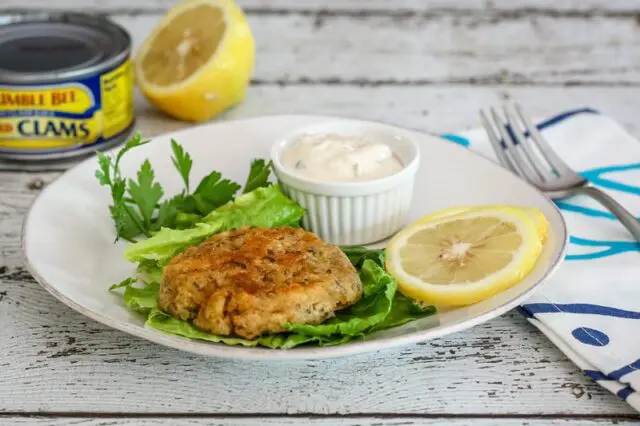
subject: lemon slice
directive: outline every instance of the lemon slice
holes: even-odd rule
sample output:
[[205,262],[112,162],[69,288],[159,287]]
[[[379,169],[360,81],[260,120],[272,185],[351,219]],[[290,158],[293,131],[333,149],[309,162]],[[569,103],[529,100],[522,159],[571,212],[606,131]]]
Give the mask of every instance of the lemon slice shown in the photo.
[[391,240],[386,249],[386,268],[397,280],[399,289],[403,294],[418,300],[442,306],[456,306],[472,304],[486,299],[514,285],[531,271],[541,252],[543,245],[534,219],[524,209],[504,206],[487,206],[483,207],[464,207],[459,211],[441,215],[431,214],[398,233]]
[[161,110],[178,119],[190,121],[203,121],[215,116],[243,99],[253,70],[255,53],[254,39],[251,30],[241,9],[231,0],[191,0],[179,3],[166,14],[143,43],[136,57],[136,78],[140,88],[149,101]]
[[[541,211],[532,207],[519,207],[511,206],[511,207],[520,209],[531,217],[535,224],[539,236],[542,243],[546,242],[548,235],[548,221]],[[443,209],[434,212],[421,218],[418,222],[427,222],[433,219],[458,214],[474,208],[473,206],[457,206]],[[500,208],[500,206],[493,206],[495,208]],[[484,206],[487,207],[492,207],[490,206]]]

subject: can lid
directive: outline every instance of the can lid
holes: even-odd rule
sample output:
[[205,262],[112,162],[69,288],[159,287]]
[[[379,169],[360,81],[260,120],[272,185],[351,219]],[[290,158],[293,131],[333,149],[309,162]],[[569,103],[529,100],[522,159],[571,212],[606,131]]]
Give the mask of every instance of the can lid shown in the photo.
[[127,33],[120,27],[104,18],[80,14],[41,14],[16,16],[4,24],[0,25],[0,82],[45,82],[91,74],[114,65],[129,54],[131,41]]

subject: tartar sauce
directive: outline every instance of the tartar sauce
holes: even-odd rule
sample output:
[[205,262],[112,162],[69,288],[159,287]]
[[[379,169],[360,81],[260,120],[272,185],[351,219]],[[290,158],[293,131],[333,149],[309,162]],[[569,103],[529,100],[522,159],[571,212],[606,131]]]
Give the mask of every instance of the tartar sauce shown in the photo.
[[403,166],[386,144],[374,142],[357,137],[334,134],[306,134],[285,149],[281,157],[283,166],[295,170],[296,174],[309,178],[325,181],[362,181],[376,179],[392,175],[402,170]]

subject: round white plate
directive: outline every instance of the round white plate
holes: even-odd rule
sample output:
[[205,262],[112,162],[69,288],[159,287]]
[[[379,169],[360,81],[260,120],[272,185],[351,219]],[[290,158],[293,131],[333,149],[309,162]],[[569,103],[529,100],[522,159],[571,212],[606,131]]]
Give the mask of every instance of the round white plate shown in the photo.
[[[107,291],[109,286],[131,275],[135,268],[123,258],[124,241],[114,244],[114,227],[108,211],[110,197],[107,188],[101,187],[94,176],[97,165],[96,157],[86,160],[68,171],[43,190],[30,209],[24,223],[22,248],[27,267],[41,285],[64,303],[79,312],[104,324],[163,345],[205,355],[238,359],[273,360],[326,358],[388,348],[440,337],[469,328],[507,312],[525,300],[538,285],[549,277],[563,259],[567,236],[564,221],[556,206],[533,187],[486,159],[440,137],[414,132],[413,136],[422,150],[410,222],[436,209],[459,205],[490,204],[508,204],[538,207],[550,221],[550,237],[535,268],[522,282],[490,299],[468,307],[439,311],[437,315],[377,333],[368,340],[330,347],[301,347],[289,350],[276,350],[225,345],[186,339],[145,328],[141,318],[127,309],[120,297]],[[171,162],[170,138],[176,138],[194,158],[192,181],[196,182],[213,169],[241,183],[246,179],[251,158],[268,158],[271,145],[281,136],[301,127],[334,118],[315,116],[284,115],[209,124],[154,138],[151,143],[133,150],[123,159],[122,168],[126,176],[133,176],[144,158],[149,158],[166,194],[176,194],[181,188],[181,181]]]

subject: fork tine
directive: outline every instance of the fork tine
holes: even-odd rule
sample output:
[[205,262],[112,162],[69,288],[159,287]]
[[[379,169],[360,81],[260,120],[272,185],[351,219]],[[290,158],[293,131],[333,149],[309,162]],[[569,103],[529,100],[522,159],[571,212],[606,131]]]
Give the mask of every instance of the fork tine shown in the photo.
[[490,122],[485,113],[481,109],[480,114],[482,123],[485,129],[490,141],[495,154],[498,160],[503,166],[512,171],[518,174],[520,173],[513,164],[510,159],[506,154],[499,137],[496,134],[493,127]]
[[511,128],[514,137],[527,159],[529,164],[539,180],[543,182],[547,180],[545,176],[550,173],[541,166],[541,160],[538,160],[536,156],[526,138],[521,124],[517,116],[509,106],[505,106],[504,109],[508,124]]
[[513,139],[516,135],[511,135],[507,130],[506,124],[497,112],[495,108],[491,108],[491,112],[500,134],[501,135],[506,147],[506,151],[510,156],[511,161],[520,176],[525,179],[534,182],[540,182],[539,178],[538,178],[528,162],[523,156],[517,146],[518,141]]
[[543,156],[549,163],[559,176],[566,173],[574,173],[570,167],[560,158],[542,136],[531,120],[524,112],[521,106],[516,103],[515,108],[520,118],[525,125],[525,129],[529,132],[532,141]]

